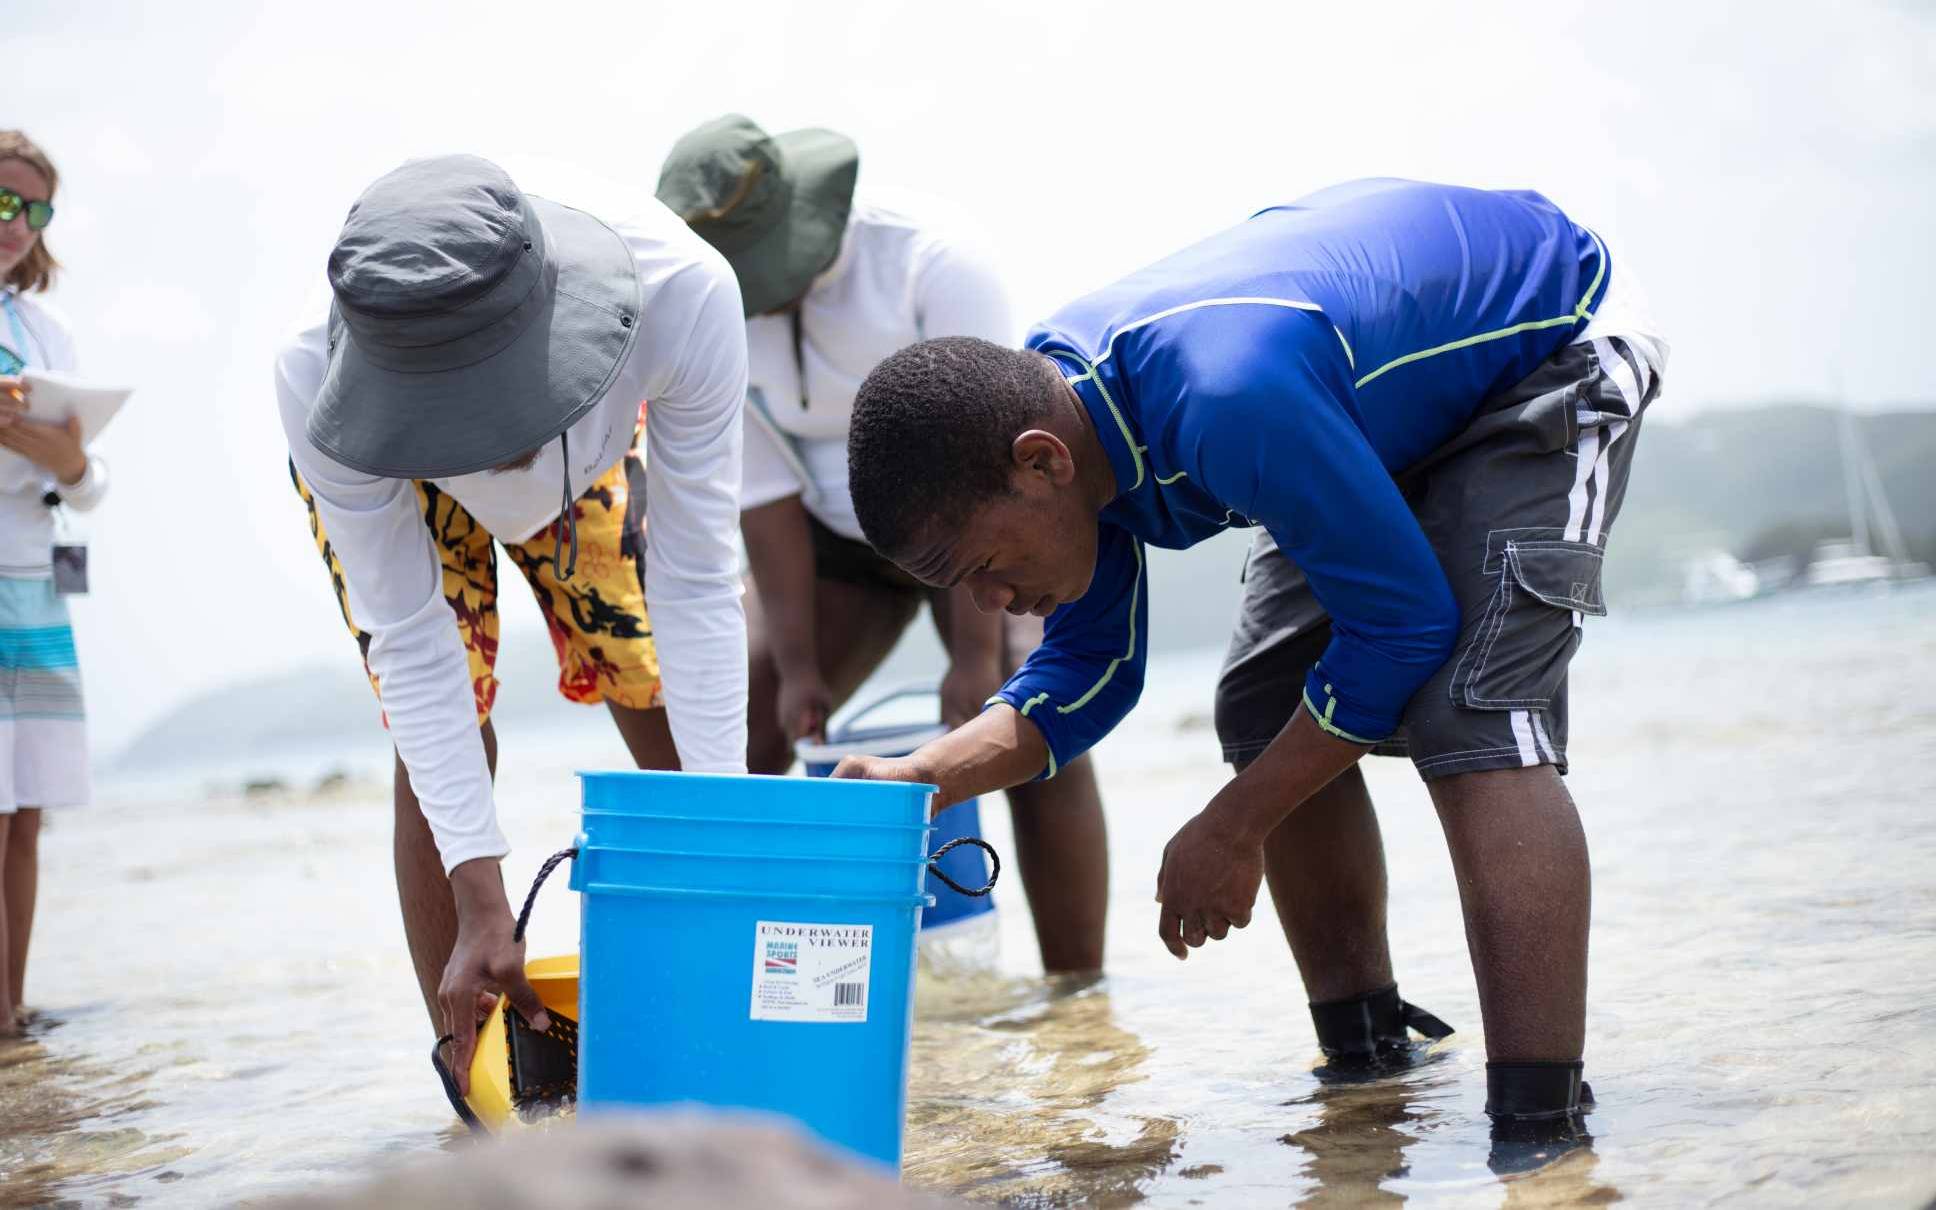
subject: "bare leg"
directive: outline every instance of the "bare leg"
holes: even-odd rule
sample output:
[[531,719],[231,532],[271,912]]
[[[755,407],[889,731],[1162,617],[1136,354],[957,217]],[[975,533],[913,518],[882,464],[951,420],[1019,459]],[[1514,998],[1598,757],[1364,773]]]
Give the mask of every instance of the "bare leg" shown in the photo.
[[1488,1058],[1495,1061],[1568,1061],[1580,1059],[1583,1050],[1591,876],[1586,842],[1575,807],[1557,772],[1549,766],[1458,774],[1428,782],[1446,835],[1459,887],[1485,1028]]
[[1098,971],[1103,965],[1109,881],[1106,824],[1093,764],[1086,755],[1058,772],[1054,779],[1012,787],[1008,792],[1019,870],[1036,928],[1039,952],[1046,974]]
[[1290,813],[1265,841],[1265,869],[1277,915],[1298,966],[1309,1000],[1316,1003],[1352,998],[1394,983],[1387,933],[1387,880],[1380,829],[1361,771],[1354,766]]
[[25,1009],[24,983],[37,896],[38,868],[38,845],[42,816],[41,809],[22,807],[14,816],[4,855],[4,891],[0,893],[5,902],[5,926],[8,958],[5,968],[10,983],[12,1003],[16,1014]]
[[[444,1019],[438,999],[438,989],[457,936],[458,924],[454,901],[435,840],[410,783],[406,767],[399,755],[394,766],[394,797],[395,813],[393,851],[401,913],[413,965],[435,1035],[444,1033]],[[481,729],[488,763],[494,776],[497,748],[493,726],[487,719]]]
[[[1062,768],[1053,779],[1014,786],[1007,791],[1014,836],[1016,861],[1036,928],[1040,957],[1046,974],[1099,971],[1104,960],[1109,883],[1107,831],[1094,762],[1086,755]],[[1003,616],[1004,671],[1011,676],[1041,641],[1041,618]],[[937,627],[945,636],[950,626],[948,614],[956,599],[945,592],[930,597]]]
[[[920,600],[912,595],[820,577],[815,583],[815,643],[820,669],[837,706],[846,701],[889,654],[918,609]],[[793,765],[793,748],[775,712],[780,680],[755,593],[747,594],[750,672],[749,701],[749,772],[783,774]]]
[[[0,971],[10,967],[10,949],[5,890],[5,856],[9,848],[11,825],[14,814],[0,815]],[[12,997],[10,983],[0,984],[0,1038],[14,1037],[19,1031],[15,1003]]]

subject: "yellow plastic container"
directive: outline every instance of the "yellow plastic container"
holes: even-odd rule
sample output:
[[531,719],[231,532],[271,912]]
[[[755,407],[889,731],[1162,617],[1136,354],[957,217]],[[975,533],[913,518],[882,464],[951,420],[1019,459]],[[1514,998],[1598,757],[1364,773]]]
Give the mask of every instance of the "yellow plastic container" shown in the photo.
[[[510,1048],[506,1020],[508,1000],[502,996],[479,1030],[470,1070],[470,1091],[465,1100],[481,1124],[496,1131],[519,1121],[512,1080]],[[526,974],[548,1013],[575,1026],[579,1015],[579,955],[574,954],[533,959],[526,964]]]

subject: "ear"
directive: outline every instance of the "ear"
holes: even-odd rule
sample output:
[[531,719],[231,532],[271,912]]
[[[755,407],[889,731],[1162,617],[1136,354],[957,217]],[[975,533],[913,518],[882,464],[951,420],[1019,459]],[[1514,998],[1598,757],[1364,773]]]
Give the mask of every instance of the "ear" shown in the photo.
[[1011,452],[1017,471],[1023,475],[1039,475],[1050,484],[1057,487],[1066,486],[1075,479],[1075,463],[1070,450],[1062,440],[1051,432],[1040,429],[1029,429],[1018,435],[1012,443]]

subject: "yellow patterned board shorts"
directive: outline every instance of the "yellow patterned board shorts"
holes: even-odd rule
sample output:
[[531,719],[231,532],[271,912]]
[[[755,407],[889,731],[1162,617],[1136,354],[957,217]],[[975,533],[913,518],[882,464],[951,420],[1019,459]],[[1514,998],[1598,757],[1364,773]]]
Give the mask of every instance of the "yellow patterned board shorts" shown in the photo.
[[[441,556],[444,593],[467,652],[479,725],[488,719],[498,686],[494,671],[499,639],[497,600],[497,546],[501,545],[529,582],[549,630],[559,662],[558,692],[569,701],[591,704],[607,701],[631,708],[662,708],[664,701],[657,657],[643,594],[641,571],[644,554],[644,468],[636,437],[633,449],[574,502],[579,549],[573,577],[561,582],[554,559],[564,535],[563,517],[522,544],[499,543],[454,498],[428,481],[414,482],[424,521]],[[365,671],[380,696],[380,688],[366,661],[370,638],[351,617],[345,574],[329,542],[311,494],[291,463],[291,479],[307,510],[311,531],[329,572],[342,616],[365,658]]]

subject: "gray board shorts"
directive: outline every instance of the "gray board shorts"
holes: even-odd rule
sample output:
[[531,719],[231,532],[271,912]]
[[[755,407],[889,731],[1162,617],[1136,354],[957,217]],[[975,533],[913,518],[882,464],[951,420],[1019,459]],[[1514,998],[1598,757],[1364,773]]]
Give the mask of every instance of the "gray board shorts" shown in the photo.
[[[1618,336],[1565,345],[1524,380],[1490,397],[1458,436],[1398,477],[1399,485],[1445,570],[1463,618],[1454,654],[1408,703],[1399,732],[1373,749],[1379,755],[1409,756],[1425,779],[1473,771],[1549,764],[1566,773],[1568,729],[1567,676],[1585,615],[1603,616],[1602,563],[1609,533],[1623,499],[1642,414],[1660,392],[1659,376],[1647,357]],[[1217,688],[1214,720],[1225,760],[1241,766],[1261,754],[1300,708],[1307,673],[1330,642],[1331,622],[1299,570],[1261,529],[1245,562],[1242,603]]]

